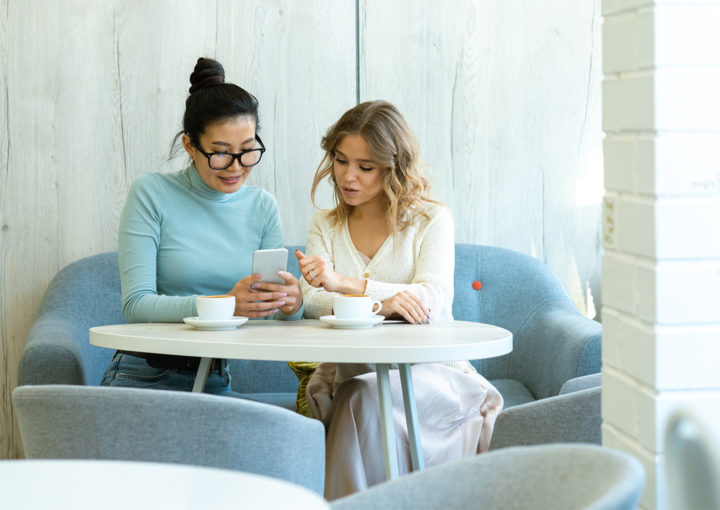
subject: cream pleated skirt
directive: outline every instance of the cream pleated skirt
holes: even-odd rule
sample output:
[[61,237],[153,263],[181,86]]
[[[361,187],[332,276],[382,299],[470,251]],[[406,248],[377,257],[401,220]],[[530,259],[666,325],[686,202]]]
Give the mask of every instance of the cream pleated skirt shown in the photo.
[[[307,389],[308,402],[315,415],[325,423],[327,428],[325,498],[331,500],[359,491],[386,480],[386,475],[376,374],[372,372],[357,376],[340,383],[332,394],[333,364],[321,364],[309,383]],[[489,446],[496,415],[502,410],[503,400],[496,388],[474,370],[462,371],[440,364],[413,364],[412,375],[417,407],[421,443],[426,467],[486,451]],[[399,472],[403,474],[411,471],[410,452],[399,371],[390,369],[390,380]]]

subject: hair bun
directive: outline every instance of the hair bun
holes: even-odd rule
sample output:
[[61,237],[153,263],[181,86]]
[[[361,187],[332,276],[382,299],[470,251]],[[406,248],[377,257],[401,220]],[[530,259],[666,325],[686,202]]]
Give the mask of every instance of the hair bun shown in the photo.
[[217,61],[213,59],[200,57],[197,62],[193,72],[190,77],[191,86],[189,90],[190,94],[199,90],[220,85],[225,83],[225,74],[223,66]]

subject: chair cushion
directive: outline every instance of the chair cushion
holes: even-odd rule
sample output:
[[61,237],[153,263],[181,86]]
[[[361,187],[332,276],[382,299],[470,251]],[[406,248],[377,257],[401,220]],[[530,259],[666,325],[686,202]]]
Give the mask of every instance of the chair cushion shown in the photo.
[[282,361],[270,361],[231,359],[228,363],[231,379],[232,390],[238,393],[261,393],[267,391],[282,393],[297,392],[298,384],[297,378],[286,362]]
[[514,406],[531,402],[536,400],[527,388],[520,381],[509,379],[496,379],[490,381],[498,390],[503,397],[504,401],[503,409],[507,409]]

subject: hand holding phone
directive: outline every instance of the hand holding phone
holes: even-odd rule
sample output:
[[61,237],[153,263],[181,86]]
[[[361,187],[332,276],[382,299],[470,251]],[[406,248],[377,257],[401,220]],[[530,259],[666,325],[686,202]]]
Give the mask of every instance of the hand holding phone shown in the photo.
[[278,271],[287,271],[287,262],[288,252],[286,248],[279,248],[277,249],[267,249],[255,250],[253,254],[252,269],[252,274],[263,274],[262,281],[272,283],[285,284],[285,280],[278,276]]

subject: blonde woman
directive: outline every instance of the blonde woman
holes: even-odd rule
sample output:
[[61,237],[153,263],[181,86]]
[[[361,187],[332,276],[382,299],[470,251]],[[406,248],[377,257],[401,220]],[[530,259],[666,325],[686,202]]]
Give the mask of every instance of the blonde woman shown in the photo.
[[[380,314],[420,326],[432,320],[452,320],[454,253],[454,227],[450,209],[428,198],[429,181],[420,168],[418,143],[399,111],[389,102],[375,101],[360,104],[345,113],[321,141],[325,155],[313,180],[312,200],[320,183],[327,178],[334,188],[336,207],[314,215],[309,230],[305,254],[296,252],[302,276],[301,284],[305,305],[305,317],[314,318],[332,314],[332,297],[337,294],[369,294],[383,303]],[[314,415],[324,421],[328,429],[325,497],[331,500],[386,480],[381,440],[378,398],[374,366],[366,364],[325,364],[320,364],[307,385],[307,402]],[[504,404],[498,391],[465,360],[451,363],[414,365],[412,369],[426,466],[487,450],[495,418]],[[400,473],[409,471],[410,457],[404,420],[398,420],[396,426]],[[398,370],[390,371],[395,416],[403,417]]]

